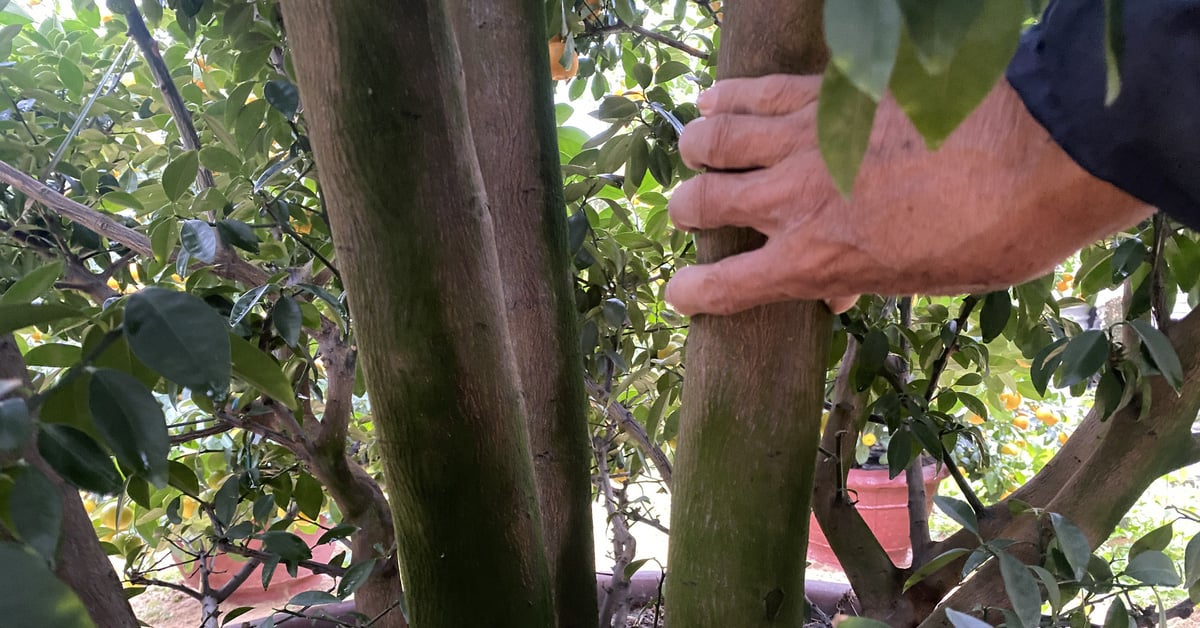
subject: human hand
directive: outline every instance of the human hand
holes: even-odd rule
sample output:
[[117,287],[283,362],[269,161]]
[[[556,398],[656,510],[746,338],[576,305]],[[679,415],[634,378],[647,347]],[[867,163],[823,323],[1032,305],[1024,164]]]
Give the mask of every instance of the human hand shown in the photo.
[[760,78],[723,80],[700,96],[701,117],[687,126],[680,142],[680,153],[688,167],[715,169],[680,184],[669,202],[670,217],[678,228],[692,230],[731,226],[752,227],[769,237],[764,247],[716,262],[680,269],[668,285],[666,298],[682,314],[728,314],[766,303],[795,299],[825,299],[835,311],[850,308],[857,294],[954,294],[999,289],[1043,274],[1083,246],[1143,219],[1151,211],[1140,202],[1079,168],[1028,113],[1016,94],[1004,80],[937,151],[930,151],[890,97],[880,104],[868,150],[850,199],[840,196],[828,174],[817,146],[816,109],[821,76],[774,75]]

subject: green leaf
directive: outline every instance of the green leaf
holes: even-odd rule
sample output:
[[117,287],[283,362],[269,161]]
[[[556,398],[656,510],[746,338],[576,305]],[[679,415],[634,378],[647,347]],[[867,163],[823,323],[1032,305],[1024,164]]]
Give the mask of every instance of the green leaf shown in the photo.
[[293,534],[283,531],[269,531],[262,534],[263,550],[279,556],[281,562],[293,564],[301,560],[312,559],[311,550],[301,538]]
[[939,74],[947,69],[969,29],[981,12],[983,3],[978,0],[898,0],[908,33],[913,43],[919,58],[927,71],[932,74]]
[[146,22],[155,27],[161,22],[163,15],[163,7],[159,0],[142,0],[142,12]]
[[1117,369],[1107,369],[1102,375],[1096,387],[1094,405],[1099,415],[1101,421],[1105,421],[1124,406],[1127,402],[1125,392],[1125,384]]
[[257,303],[261,300],[263,296],[271,286],[271,284],[265,284],[249,290],[248,290],[239,297],[235,302],[231,310],[229,318],[229,325],[233,327],[237,326]]
[[77,488],[105,495],[117,495],[123,490],[124,481],[114,466],[110,457],[95,440],[85,433],[67,425],[43,423],[39,427],[39,434],[37,444],[39,453],[56,472]]
[[1171,559],[1160,551],[1152,550],[1147,550],[1130,559],[1124,572],[1125,575],[1148,585],[1173,587],[1181,585],[1182,581]]
[[196,151],[186,151],[171,161],[163,171],[161,182],[168,199],[173,202],[177,201],[189,190],[196,179],[199,168],[199,159]]
[[658,69],[655,76],[655,82],[659,83],[663,83],[683,75],[687,74],[692,70],[685,64],[676,60],[671,60],[662,64]]
[[16,543],[0,542],[0,591],[5,592],[0,597],[0,615],[7,625],[17,627],[47,627],[96,628],[83,604],[72,590],[60,581],[48,567],[45,560]]
[[1042,349],[1035,357],[1031,364],[1030,375],[1031,383],[1040,394],[1045,395],[1051,377],[1062,362],[1065,345],[1069,342],[1069,338],[1061,338]]
[[171,460],[169,464],[169,484],[174,487],[187,494],[194,496],[199,495],[200,490],[199,481],[194,470],[190,467],[176,460]]
[[911,431],[907,429],[901,429],[892,434],[887,448],[889,471],[889,478],[897,477],[919,453]]
[[982,621],[971,616],[948,607],[945,611],[948,620],[954,628],[990,628],[990,624]]
[[963,37],[957,52],[945,71],[937,74],[929,72],[921,61],[914,42],[907,32],[902,33],[890,87],[892,94],[931,148],[936,148],[991,91],[1007,66],[1016,48],[1020,31],[1025,17],[1023,3],[1006,0],[981,0],[984,8]]
[[1101,330],[1087,330],[1070,339],[1062,353],[1062,360],[1061,367],[1063,371],[1061,385],[1067,387],[1088,379],[1102,368],[1108,360],[1110,348],[1107,336]]
[[24,355],[27,366],[36,366],[58,368],[63,368],[72,366],[80,360],[82,352],[79,346],[60,343],[46,343],[32,348]]
[[216,516],[223,524],[228,525],[233,522],[233,518],[236,513],[241,494],[240,488],[241,480],[241,475],[234,475],[226,479],[213,497],[213,509]]
[[120,463],[142,475],[159,489],[167,486],[169,439],[162,407],[146,387],[132,375],[112,369],[96,369],[91,378],[88,403],[97,429]]
[[1036,581],[1028,568],[1009,553],[999,549],[995,554],[998,560],[1006,592],[1021,626],[1036,626],[1040,624],[1042,602],[1040,592]]
[[19,304],[0,304],[0,334],[7,334],[31,326],[44,324],[68,318],[82,317],[82,315],[78,310],[64,305],[54,304]]
[[200,150],[198,155],[200,163],[212,171],[221,173],[236,174],[240,173],[244,164],[243,160],[225,149],[218,146],[208,146]]
[[124,15],[136,10],[136,6],[132,0],[106,0],[106,6],[112,13]]
[[337,525],[323,533],[316,545],[323,545],[335,540],[347,538],[356,532],[359,528],[349,524],[342,523]]
[[344,574],[338,585],[338,598],[345,599],[359,589],[367,580],[375,567],[376,559],[370,559],[352,565]]
[[[832,66],[859,91],[876,103],[882,98],[891,75],[901,31],[901,14],[895,0],[839,0],[835,2],[826,2],[824,8],[824,22],[826,38],[830,50]],[[831,76],[827,70],[825,81]]]
[[609,298],[601,304],[601,311],[606,323],[612,327],[617,328],[621,327],[625,323],[627,316],[626,304],[618,298]]
[[289,81],[280,79],[267,82],[263,89],[263,96],[271,106],[280,112],[290,121],[294,118],[298,110],[300,102],[298,88]]
[[877,620],[859,616],[849,616],[840,620],[837,625],[841,628],[886,628],[890,625]]
[[302,314],[299,304],[291,297],[283,295],[276,301],[271,313],[272,323],[281,338],[291,347],[296,347],[302,328]]
[[228,325],[221,316],[204,302],[192,295],[158,288],[147,288],[129,297],[125,310],[125,330],[131,348],[136,356],[149,367],[179,384],[197,391],[213,391],[222,394],[227,391],[231,375]]
[[[842,194],[848,196],[852,190],[858,171],[867,148],[876,110],[876,102],[866,93],[860,90],[832,65],[826,69],[819,97],[817,118],[819,147],[824,161],[837,187]],[[826,7],[836,5],[841,2],[829,2]]]
[[217,231],[224,243],[252,253],[260,253],[259,238],[248,224],[238,220],[227,219],[216,222]]
[[653,72],[649,66],[644,63],[640,62],[632,66],[632,74],[639,86],[643,88],[643,89],[648,88],[653,81]]
[[1086,573],[1091,559],[1091,547],[1086,537],[1080,528],[1058,513],[1050,513],[1051,520],[1059,546],[1072,570],[1074,580],[1081,580]]
[[178,0],[178,4],[171,6],[176,6],[186,17],[193,18],[198,15],[206,0]]
[[622,96],[607,96],[600,104],[596,117],[602,121],[617,122],[624,122],[634,117],[638,111],[638,106],[632,101]]
[[1125,46],[1125,38],[1123,24],[1124,0],[1105,0],[1105,26],[1104,49],[1106,65],[1106,85],[1105,106],[1111,105],[1117,98],[1121,88],[1120,61],[1123,55]]
[[1163,551],[1168,547],[1173,537],[1173,523],[1169,522],[1168,523],[1147,533],[1135,541],[1131,547],[1128,554],[1128,558],[1131,559],[1146,551]]
[[1135,625],[1129,615],[1123,600],[1119,596],[1115,596],[1106,613],[1103,628],[1131,628]]
[[104,194],[100,200],[106,205],[111,205],[118,209],[124,209],[122,208],[132,209],[140,213],[145,209],[140,200],[132,194],[119,190],[115,190]]
[[1006,327],[1012,312],[1012,303],[1008,290],[990,292],[986,295],[980,315],[980,321],[983,343],[989,343],[1000,335]]
[[1200,582],[1200,533],[1191,538],[1186,547],[1185,552],[1185,573],[1183,585],[1187,588],[1195,586],[1197,582]]
[[977,516],[970,506],[966,502],[946,496],[934,496],[934,502],[937,507],[953,520],[974,534],[979,535],[979,529]]
[[217,251],[217,237],[213,228],[206,222],[199,220],[186,220],[181,229],[180,237],[182,246],[191,257],[205,263],[212,263],[216,257]]
[[971,552],[972,550],[965,548],[954,548],[943,553],[935,557],[919,567],[905,582],[902,591],[903,593],[930,575]]
[[854,376],[854,383],[856,390],[863,391],[870,387],[876,376],[884,366],[890,350],[888,338],[882,331],[873,330],[864,337],[855,363]]
[[1146,246],[1140,241],[1135,238],[1124,240],[1114,251],[1111,259],[1112,283],[1118,283],[1129,277],[1145,260],[1148,253]]
[[34,423],[25,400],[21,398],[0,399],[0,453],[15,454],[24,449],[32,436]]
[[[63,505],[61,495],[50,479],[37,468],[30,466],[21,467],[8,496],[8,513],[20,538],[28,544],[50,563],[55,561],[61,530]],[[4,564],[4,569],[10,568]]]
[[233,373],[240,379],[245,381],[264,394],[281,403],[291,410],[298,410],[298,404],[291,384],[277,362],[271,357],[249,342],[237,336],[229,334]]
[[0,305],[27,304],[42,296],[47,292],[52,289],[54,284],[60,277],[64,268],[64,263],[59,259],[43,266],[39,266],[11,285],[0,297]]
[[287,603],[288,606],[317,606],[341,602],[343,600],[325,591],[315,590],[302,592],[292,597]]
[[320,515],[325,496],[322,486],[310,474],[302,473],[296,479],[293,495],[300,513],[310,519],[314,520]]
[[1141,319],[1136,319],[1129,322],[1141,339],[1146,350],[1156,367],[1176,392],[1180,394],[1183,381],[1182,366],[1173,346],[1166,336],[1149,322]]

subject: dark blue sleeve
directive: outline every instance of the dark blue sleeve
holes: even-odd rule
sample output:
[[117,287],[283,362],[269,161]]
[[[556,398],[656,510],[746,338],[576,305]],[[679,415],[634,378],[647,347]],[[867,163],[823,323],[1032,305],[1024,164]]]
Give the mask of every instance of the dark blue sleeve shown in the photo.
[[1124,2],[1125,49],[1120,62],[1122,85],[1116,101],[1105,106],[1104,4],[1103,0],[1054,0],[1038,25],[1027,30],[1006,75],[1034,117],[1047,129],[1058,144],[1082,167],[1194,229],[1200,229],[1200,0],[1128,0]]

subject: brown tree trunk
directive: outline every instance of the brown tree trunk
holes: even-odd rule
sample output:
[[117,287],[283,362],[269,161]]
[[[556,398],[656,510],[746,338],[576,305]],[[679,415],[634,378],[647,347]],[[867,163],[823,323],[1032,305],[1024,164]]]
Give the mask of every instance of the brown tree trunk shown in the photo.
[[[31,444],[24,453],[25,460],[43,472],[52,482],[60,494],[63,504],[62,528],[55,567],[55,574],[75,592],[82,602],[96,626],[107,628],[136,628],[139,623],[123,591],[121,581],[100,545],[89,517],[83,506],[78,490],[66,482],[37,454],[36,447]],[[11,334],[4,334],[0,339],[0,380],[13,379],[28,381],[24,359]]]
[[422,628],[485,626],[539,628],[553,623],[552,598],[514,361],[508,341],[495,244],[467,116],[462,72],[445,5],[437,0],[359,0],[351,6],[320,0],[290,0],[282,5],[293,47],[297,75],[328,200],[335,245],[349,295],[392,500],[400,562],[411,619]]
[[577,325],[567,246],[566,222],[546,37],[540,25],[545,23],[544,0],[496,0],[452,2],[456,33],[463,60],[472,133],[495,231],[510,336],[515,350],[532,451],[534,473],[556,603],[558,626],[566,628],[596,627],[598,618],[590,496],[590,453]]
[[[696,316],[691,325],[671,518],[672,528],[667,589],[668,623],[677,627],[730,626],[801,626],[805,617],[804,576],[808,524],[831,325],[830,314],[822,303],[806,302],[769,305],[728,317]],[[783,72],[819,72],[826,59],[821,28],[823,3],[819,0],[782,3],[765,0],[748,0],[727,6],[719,68],[723,78]],[[726,229],[697,235],[698,260],[706,263],[763,245],[764,237],[747,229]]]

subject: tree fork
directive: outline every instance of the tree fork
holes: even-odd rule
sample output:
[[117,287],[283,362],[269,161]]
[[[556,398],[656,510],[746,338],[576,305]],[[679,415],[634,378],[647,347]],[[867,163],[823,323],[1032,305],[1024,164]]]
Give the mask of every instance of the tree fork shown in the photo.
[[538,628],[553,625],[552,597],[513,356],[508,342],[496,247],[467,115],[461,62],[443,1],[356,0],[351,7],[322,0],[290,0],[282,4],[292,42],[296,71],[328,200],[335,243],[360,337],[372,340],[360,346],[392,501],[400,563],[412,622],[424,628],[479,626]]
[[556,604],[557,625],[563,628],[596,627],[598,618],[590,494],[591,460],[578,330],[567,241],[566,215],[546,36],[540,25],[545,24],[544,0],[497,0],[452,3],[458,44],[462,54],[472,134],[486,190],[497,244],[509,334],[515,352],[531,447],[534,474]]
[[[802,625],[805,616],[804,579],[809,517],[831,326],[830,313],[819,301],[772,304],[727,317],[696,316],[691,325],[672,510],[672,531],[667,588],[668,624],[677,627],[730,626],[745,627]],[[823,2],[817,0],[781,3],[764,0],[748,0],[727,7],[720,58],[721,78],[762,75],[779,72],[804,73],[820,72],[827,58],[822,27]],[[709,262],[762,246],[765,237],[748,229],[724,229],[697,234],[698,261]]]

